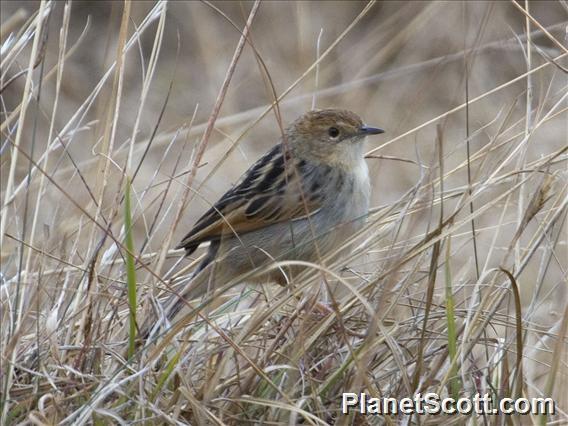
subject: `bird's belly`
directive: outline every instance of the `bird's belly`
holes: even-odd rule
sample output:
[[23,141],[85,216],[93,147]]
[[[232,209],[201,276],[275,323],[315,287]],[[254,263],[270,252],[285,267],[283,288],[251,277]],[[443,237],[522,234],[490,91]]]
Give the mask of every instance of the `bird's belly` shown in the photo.
[[230,263],[234,265],[239,265],[239,269],[244,270],[260,266],[273,261],[299,260],[317,262],[320,258],[342,246],[363,226],[368,212],[370,187],[366,173],[361,180],[353,179],[350,185],[351,191],[344,191],[337,193],[335,198],[331,198],[319,211],[306,218],[274,224],[259,231],[254,231],[240,235],[238,239],[232,238],[224,244],[224,251]]

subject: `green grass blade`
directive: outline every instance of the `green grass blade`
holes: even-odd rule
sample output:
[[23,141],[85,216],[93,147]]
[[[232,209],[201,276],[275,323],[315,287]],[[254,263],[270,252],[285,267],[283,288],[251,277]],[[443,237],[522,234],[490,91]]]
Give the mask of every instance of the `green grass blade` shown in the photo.
[[132,233],[131,206],[130,197],[131,183],[129,177],[126,182],[125,193],[124,223],[125,229],[125,245],[127,249],[125,256],[126,262],[127,282],[129,313],[129,331],[128,358],[131,359],[135,351],[136,327],[136,308],[137,304],[136,281],[135,261],[133,256],[134,248]]

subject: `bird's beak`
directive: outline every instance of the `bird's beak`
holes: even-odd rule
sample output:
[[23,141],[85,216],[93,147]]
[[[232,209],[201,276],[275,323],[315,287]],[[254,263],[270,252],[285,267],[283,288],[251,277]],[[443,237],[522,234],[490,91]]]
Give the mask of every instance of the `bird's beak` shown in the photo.
[[381,134],[385,132],[383,129],[371,127],[364,125],[360,127],[359,132],[362,135],[372,135]]

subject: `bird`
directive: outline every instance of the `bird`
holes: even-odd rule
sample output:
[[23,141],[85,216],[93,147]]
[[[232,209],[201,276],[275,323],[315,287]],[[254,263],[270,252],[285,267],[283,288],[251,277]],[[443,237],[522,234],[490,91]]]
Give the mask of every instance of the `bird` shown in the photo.
[[[284,130],[278,143],[248,169],[233,187],[229,190],[200,217],[175,249],[185,249],[185,255],[189,257],[201,245],[209,244],[205,257],[197,267],[185,290],[171,296],[164,309],[167,319],[172,320],[187,301],[201,297],[242,274],[276,261],[297,260],[316,262],[327,253],[335,249],[362,227],[369,209],[371,187],[368,168],[364,156],[364,142],[367,136],[384,133],[383,129],[365,125],[360,117],[353,112],[341,109],[322,109],[305,112]],[[274,268],[256,280],[284,285],[302,268]]]

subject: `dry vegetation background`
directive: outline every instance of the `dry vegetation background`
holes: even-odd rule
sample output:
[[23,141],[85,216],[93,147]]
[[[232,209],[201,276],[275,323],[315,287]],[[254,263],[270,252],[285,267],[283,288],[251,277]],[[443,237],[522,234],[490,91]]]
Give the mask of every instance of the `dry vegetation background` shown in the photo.
[[[567,100],[567,2],[261,2],[258,8],[250,2],[28,2],[1,2],[1,268],[0,285],[1,365],[1,424],[145,423],[150,424],[438,424],[442,421],[472,424],[564,424],[568,421],[566,209]],[[187,315],[174,328],[130,349],[137,332],[129,325],[144,319],[158,302],[186,283],[192,261],[171,250],[193,223],[279,136],[278,122],[270,106],[276,97],[285,124],[313,106],[351,109],[388,133],[369,142],[373,195],[368,223],[341,264],[325,264],[327,289],[321,272],[313,270],[286,289],[236,287]],[[494,398],[551,396],[558,402],[554,416],[365,417],[339,414],[339,395],[347,391],[398,397],[429,391],[447,395],[490,393]],[[242,54],[232,61],[247,19],[253,20]],[[219,97],[223,99],[218,115],[211,114]],[[316,302],[329,303],[329,312]]]

